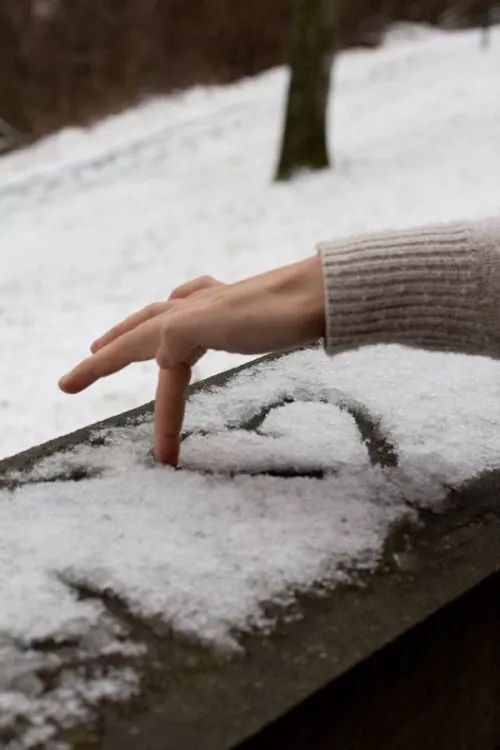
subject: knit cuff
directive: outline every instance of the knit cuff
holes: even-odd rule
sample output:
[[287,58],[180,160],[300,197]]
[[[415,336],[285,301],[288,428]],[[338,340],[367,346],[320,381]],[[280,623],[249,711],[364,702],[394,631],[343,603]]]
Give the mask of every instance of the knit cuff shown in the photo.
[[496,345],[498,319],[492,320],[492,312],[485,309],[484,296],[486,280],[484,259],[489,251],[488,264],[493,265],[500,293],[500,277],[498,271],[500,252],[500,222],[484,223],[486,229],[482,234],[471,231],[468,225],[457,224],[431,227],[405,232],[387,232],[374,235],[354,237],[346,241],[321,243],[318,247],[324,273],[326,328],[325,348],[328,354],[369,344],[396,343],[433,349],[485,353],[484,349]]

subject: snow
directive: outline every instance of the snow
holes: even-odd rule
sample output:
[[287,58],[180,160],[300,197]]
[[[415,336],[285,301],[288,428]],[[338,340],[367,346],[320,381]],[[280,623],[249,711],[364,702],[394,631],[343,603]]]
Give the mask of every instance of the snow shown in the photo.
[[[157,467],[151,459],[152,425],[149,417],[124,428],[100,431],[97,441],[45,459],[28,472],[11,472],[7,477],[17,488],[0,490],[0,589],[3,593],[0,621],[0,726],[13,726],[22,718],[27,724],[10,750],[30,748],[31,737],[85,719],[103,696],[123,700],[139,689],[140,669],[130,668],[143,653],[125,627],[114,621],[97,596],[81,600],[76,595],[79,586],[96,593],[112,591],[138,617],[166,622],[174,631],[221,649],[239,649],[239,633],[272,628],[272,621],[262,608],[265,603],[292,606],[297,592],[329,589],[379,565],[387,537],[397,523],[418,523],[418,508],[444,509],[449,488],[458,488],[488,468],[500,467],[500,384],[498,363],[485,358],[429,353],[394,346],[368,348],[329,359],[320,348],[298,352],[239,373],[229,385],[194,393],[188,404],[181,471]],[[355,420],[353,406],[360,405],[398,455],[398,466],[385,467],[372,463]],[[129,658],[111,672],[95,666],[82,677],[62,651],[34,652],[32,644],[70,640],[76,641],[81,660],[94,660],[113,652]],[[44,690],[38,674],[61,673],[50,690]],[[74,468],[87,471],[89,479],[69,481]],[[242,428],[251,419],[257,427],[249,433]]]
[[[56,379],[84,356],[91,341],[111,325],[147,303],[164,298],[177,285],[204,272],[230,281],[308,256],[317,242],[364,230],[407,226],[433,221],[474,218],[495,214],[500,210],[500,102],[496,93],[500,51],[500,28],[494,28],[490,52],[481,51],[477,33],[418,32],[414,41],[403,42],[399,31],[381,50],[342,53],[336,65],[331,130],[336,170],[304,176],[290,184],[273,184],[271,178],[277,157],[287,74],[282,68],[233,86],[193,90],[174,98],[159,98],[86,130],[69,129],[26,150],[0,159],[0,258],[2,262],[0,326],[4,355],[0,362],[0,455],[6,455],[146,401],[153,397],[155,374],[152,364],[137,365],[72,400],[57,391]],[[238,363],[242,358],[212,353],[197,368],[198,379]]]
[[[0,732],[13,731],[5,750],[28,750],[40,743],[56,749],[55,730],[88,718],[101,698],[124,700],[140,688],[141,645],[107,610],[98,594],[111,590],[131,612],[143,618],[159,618],[176,631],[220,649],[239,649],[241,632],[273,627],[263,604],[293,605],[297,591],[331,588],[379,565],[388,535],[397,523],[418,522],[419,508],[444,509],[448,491],[500,464],[500,363],[484,358],[420,352],[393,346],[362,349],[330,359],[320,350],[301,352],[240,374],[229,386],[194,394],[187,407],[181,471],[157,467],[151,459],[152,426],[149,420],[101,434],[102,442],[50,457],[26,473],[11,473],[14,490],[0,489]],[[0,363],[1,452],[5,454],[150,399],[154,388],[154,366],[135,367],[70,400],[58,392],[54,383],[82,354],[97,334],[135,308],[167,295],[174,286],[205,271],[228,281],[306,256],[319,240],[364,230],[494,214],[500,210],[500,103],[495,95],[500,29],[494,29],[492,50],[485,55],[474,33],[419,33],[407,41],[399,30],[382,50],[345,52],[337,63],[333,111],[336,169],[281,185],[272,185],[286,76],[281,69],[231,87],[192,91],[174,99],[158,99],[86,131],[67,131],[0,161],[0,257],[2,261],[0,328],[6,355]],[[377,425],[398,456],[397,466],[373,465],[355,418],[360,409]],[[197,371],[202,377],[239,359],[210,354]],[[85,470],[88,479],[69,481],[73,470]],[[103,666],[108,654],[118,655],[112,666]],[[78,597],[82,585],[96,596]],[[46,674],[54,676],[47,690],[41,679]]]

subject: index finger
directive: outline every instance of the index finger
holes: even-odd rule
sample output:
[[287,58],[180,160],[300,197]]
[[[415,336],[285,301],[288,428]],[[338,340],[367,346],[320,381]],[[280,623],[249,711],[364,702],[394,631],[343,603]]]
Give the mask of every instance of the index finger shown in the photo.
[[168,369],[160,369],[155,402],[155,456],[160,463],[176,466],[179,460],[180,444],[180,433],[182,428],[189,385],[191,378],[192,371],[190,366],[186,364],[180,364]]

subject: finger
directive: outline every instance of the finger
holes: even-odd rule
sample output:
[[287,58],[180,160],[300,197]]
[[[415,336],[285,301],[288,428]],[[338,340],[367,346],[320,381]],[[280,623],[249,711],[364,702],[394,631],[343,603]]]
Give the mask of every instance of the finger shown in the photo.
[[[100,349],[107,345],[120,336],[135,328],[142,323],[168,309],[168,301],[166,302],[155,302],[127,318],[109,330],[91,344],[91,350],[94,354]],[[198,291],[216,286],[223,286],[223,284],[209,276],[205,275],[188,282],[174,290],[170,295],[169,300],[185,298]]]
[[143,361],[154,358],[159,343],[160,333],[160,323],[156,317],[128,332],[83,361],[59,381],[59,388],[68,393],[77,393],[83,390],[101,378],[117,372],[133,362]]
[[223,286],[222,282],[217,281],[212,276],[204,275],[185,283],[174,290],[169,297],[169,300],[185,298],[198,291],[218,286]]
[[171,368],[184,363],[192,364],[192,360],[196,358],[199,347],[195,345],[186,333],[186,325],[189,319],[185,314],[172,315],[162,321],[160,328],[158,349],[156,355],[156,360],[160,368],[165,369]]
[[155,302],[128,317],[124,320],[106,332],[105,334],[94,341],[91,346],[91,352],[95,353],[119,337],[132,330],[141,324],[163,312],[168,309],[168,302]]
[[155,456],[160,463],[176,467],[179,459],[180,447],[180,435],[182,428],[189,385],[191,378],[191,367],[186,364],[181,364],[173,368],[167,369],[160,369],[155,402]]

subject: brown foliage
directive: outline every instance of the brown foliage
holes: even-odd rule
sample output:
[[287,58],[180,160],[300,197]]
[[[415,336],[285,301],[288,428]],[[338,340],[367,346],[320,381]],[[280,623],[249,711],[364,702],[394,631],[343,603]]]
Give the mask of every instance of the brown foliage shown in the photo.
[[[72,123],[83,123],[103,114],[116,111],[149,93],[170,91],[197,83],[226,82],[250,75],[287,60],[289,29],[294,0],[0,0],[0,115],[16,129],[31,138]],[[340,3],[340,42],[342,46],[373,41],[380,30],[392,19],[426,20],[436,22],[447,12],[455,10],[454,20],[470,21],[482,0],[350,0]]]

